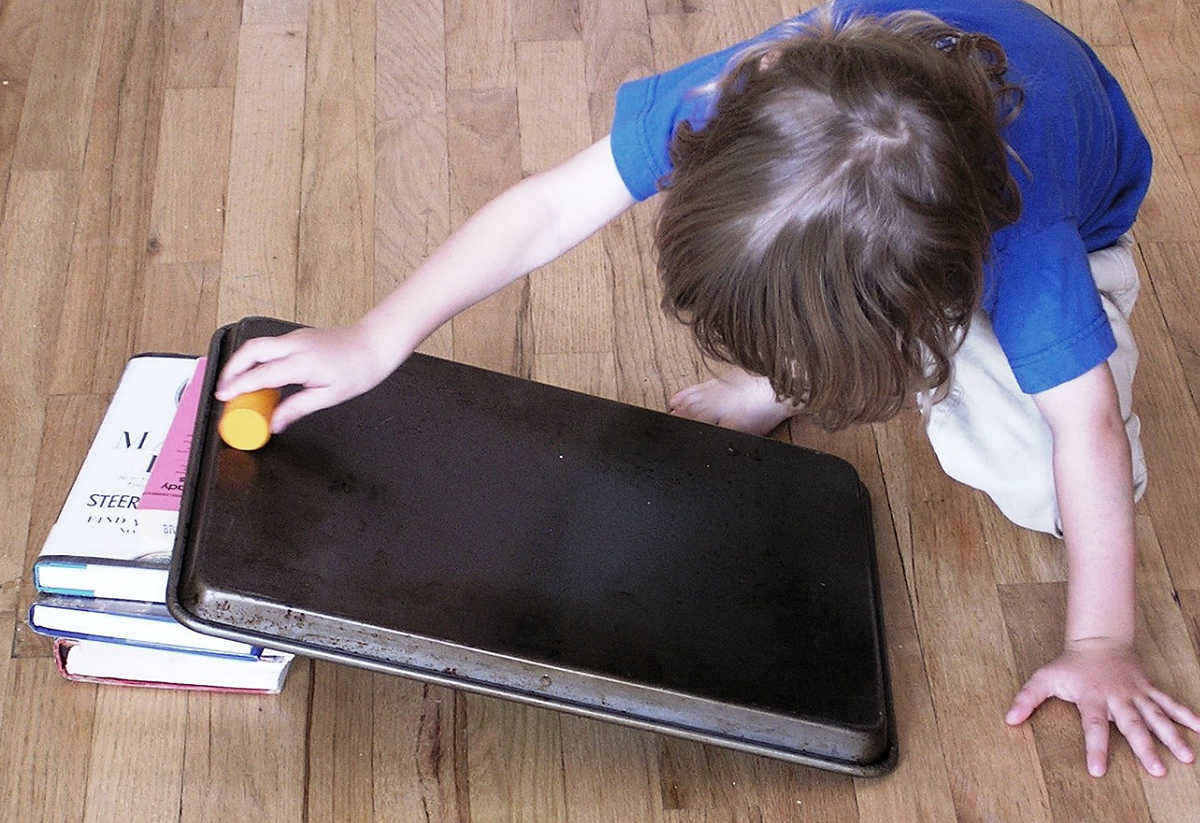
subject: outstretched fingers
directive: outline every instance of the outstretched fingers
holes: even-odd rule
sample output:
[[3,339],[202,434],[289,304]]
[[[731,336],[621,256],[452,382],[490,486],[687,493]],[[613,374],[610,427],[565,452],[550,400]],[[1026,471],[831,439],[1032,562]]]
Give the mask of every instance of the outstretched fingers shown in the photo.
[[1195,732],[1200,733],[1200,717],[1190,709],[1173,698],[1153,687],[1146,688],[1146,693],[1173,721],[1190,729]]
[[1044,678],[1035,673],[1024,685],[1015,696],[1005,717],[1005,721],[1010,725],[1018,725],[1024,722],[1042,703],[1053,695]]
[[1085,753],[1088,772],[1095,777],[1103,776],[1107,769],[1110,732],[1108,715],[1102,703],[1079,705],[1081,721],[1085,743]]
[[1158,754],[1154,739],[1145,721],[1135,705],[1121,699],[1110,704],[1109,711],[1115,723],[1128,742],[1135,755],[1149,773],[1156,776],[1165,775],[1165,767]]
[[1194,754],[1184,740],[1179,728],[1156,701],[1147,696],[1138,695],[1134,701],[1144,721],[1154,734],[1172,753],[1180,762],[1189,763],[1194,760]]

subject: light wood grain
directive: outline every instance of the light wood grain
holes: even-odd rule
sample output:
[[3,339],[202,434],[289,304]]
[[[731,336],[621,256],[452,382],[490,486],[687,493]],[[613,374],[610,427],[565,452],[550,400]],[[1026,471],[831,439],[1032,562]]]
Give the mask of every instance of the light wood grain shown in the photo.
[[1200,21],[1193,7],[1183,0],[1139,0],[1135,3],[1124,3],[1122,10],[1133,44],[1144,67],[1178,150],[1186,155],[1200,152],[1200,136],[1194,126],[1200,119],[1200,72],[1197,68],[1195,58],[1200,48]]
[[101,53],[101,39],[105,29],[107,4],[100,0],[88,0],[79,7],[70,0],[55,0],[44,5],[39,39],[26,90],[25,108],[15,150],[14,167],[33,170],[80,170],[87,142],[93,95]]
[[922,502],[911,508],[915,607],[943,750],[949,767],[952,794],[958,817],[969,820],[1049,820],[1050,812],[1040,766],[1029,727],[1007,728],[1003,716],[1019,686],[1010,649],[995,640],[1004,636],[1004,622],[990,566],[981,550],[983,534],[972,506],[954,488],[940,502]]
[[[0,234],[0,316],[17,321],[0,324],[0,341],[4,354],[0,364],[0,471],[7,475],[32,480],[40,442],[51,352],[57,337],[72,225],[75,218],[78,192],[78,173],[13,171]],[[87,357],[90,352],[76,352],[76,356]]]
[[70,267],[62,306],[60,330],[55,346],[51,390],[55,392],[108,391],[124,368],[136,329],[148,231],[148,208],[153,187],[162,105],[161,71],[164,18],[158,4],[113,4],[104,17],[97,78],[95,83],[77,219],[72,240]]
[[284,692],[278,696],[235,695],[195,692],[188,694],[179,823],[205,823],[216,820],[252,820],[263,823],[288,823],[302,819],[306,789],[306,736],[311,701],[309,661],[299,659],[292,665]]
[[291,319],[295,311],[295,284],[304,103],[306,29],[295,24],[243,25],[239,42],[238,81],[235,97],[218,319],[224,324],[255,313]]
[[515,55],[513,35],[514,0],[494,0],[484,3],[467,0],[444,0],[447,88],[451,90],[512,88],[516,86]]
[[241,21],[240,0],[166,0],[167,28],[166,32],[167,52],[164,85],[168,88],[230,88],[234,87],[237,62],[237,36]]
[[146,243],[147,256],[155,264],[194,262],[220,262],[225,220],[225,180],[228,174],[233,91],[225,88],[166,89],[163,107],[163,125],[159,135],[158,161],[152,201],[149,237]]
[[21,0],[0,5],[0,42],[6,45],[0,51],[0,215],[3,211],[9,175],[25,101],[27,86],[39,37],[43,3],[38,0]]
[[374,777],[375,819],[381,822],[407,820],[466,821],[471,819],[467,777],[468,772],[465,706],[465,695],[447,688],[423,684],[409,679],[375,674],[373,682]]
[[1194,528],[1192,519],[1196,500],[1200,498],[1200,477],[1194,469],[1200,462],[1200,414],[1187,389],[1186,378],[1164,320],[1156,286],[1157,281],[1169,275],[1149,265],[1163,262],[1160,255],[1138,259],[1139,270],[1147,274],[1142,279],[1142,291],[1130,321],[1141,353],[1136,383],[1138,393],[1135,410],[1142,420],[1142,439],[1150,474],[1144,502],[1155,518],[1155,526],[1174,586],[1194,588],[1200,585],[1200,559],[1194,549]]
[[63,681],[47,659],[12,659],[8,665],[4,696],[5,745],[0,748],[0,819],[16,821],[46,821],[79,820],[83,818],[86,792],[87,772],[95,711],[97,686]]
[[97,690],[90,759],[88,763],[84,823],[104,823],[115,820],[163,821],[178,821],[180,814],[180,789],[183,771],[187,709],[187,693],[145,689],[103,688]]
[[478,695],[468,695],[466,701],[468,783],[472,819],[493,821],[564,820],[566,802],[562,766],[563,760],[559,713]]
[[[367,821],[372,819],[374,802],[374,730],[373,673],[315,660],[312,666],[312,721],[307,734],[308,773],[306,778],[308,801],[305,818],[313,823],[335,823],[346,820]],[[353,707],[354,711],[344,711],[342,707]]]
[[513,21],[513,36],[515,41],[560,40],[579,39],[581,28],[579,0],[514,0]]
[[1139,241],[1186,241],[1194,239],[1200,227],[1200,206],[1189,182],[1176,142],[1176,134],[1185,134],[1186,130],[1172,129],[1157,98],[1138,49],[1131,46],[1096,47],[1097,54],[1122,86],[1132,109],[1153,150],[1155,163],[1150,189],[1140,210],[1135,232]]
[[311,0],[304,117],[304,146],[301,187],[296,320],[311,325],[344,325],[354,322],[374,304],[373,254],[375,193],[374,142],[374,86],[375,4],[342,0]]

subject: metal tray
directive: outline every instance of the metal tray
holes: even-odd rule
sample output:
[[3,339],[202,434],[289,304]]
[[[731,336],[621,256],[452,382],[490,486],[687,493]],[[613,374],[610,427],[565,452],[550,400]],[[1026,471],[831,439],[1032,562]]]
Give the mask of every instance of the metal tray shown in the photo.
[[296,423],[256,453],[231,450],[214,433],[221,405],[211,397],[216,375],[231,351],[248,338],[285,333],[296,325],[266,318],[246,318],[214,334],[168,586],[168,606],[178,621],[204,632],[857,775],[881,774],[895,765],[896,753],[868,496],[851,465],[833,456],[418,354],[370,393]]

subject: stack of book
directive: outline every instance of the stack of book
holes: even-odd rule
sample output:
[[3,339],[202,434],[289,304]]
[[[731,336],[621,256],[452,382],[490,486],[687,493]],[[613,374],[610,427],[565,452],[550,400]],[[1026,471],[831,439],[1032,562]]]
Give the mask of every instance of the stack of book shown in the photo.
[[33,631],[54,637],[54,660],[67,679],[141,686],[277,693],[282,688],[292,655],[193,631],[174,621],[164,603],[189,449],[205,370],[205,358],[170,355],[140,355],[130,359],[73,486],[32,570],[37,594],[27,620]]

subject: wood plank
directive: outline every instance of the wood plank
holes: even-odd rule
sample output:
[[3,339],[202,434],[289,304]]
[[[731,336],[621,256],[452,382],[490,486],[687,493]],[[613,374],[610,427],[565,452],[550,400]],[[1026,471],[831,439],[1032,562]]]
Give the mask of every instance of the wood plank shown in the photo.
[[1122,13],[1120,0],[1051,0],[1048,11],[1055,19],[1080,36],[1092,46],[1131,45],[1132,41]]
[[219,262],[204,263],[152,264],[147,267],[143,289],[141,313],[134,345],[135,351],[151,351],[205,354],[217,322],[217,309],[221,274]]
[[149,258],[155,264],[220,261],[224,229],[225,200],[233,110],[233,90],[224,88],[165,90],[153,195],[150,210],[150,229],[146,246]]
[[[20,590],[22,579],[27,569],[25,560],[28,549],[30,525],[34,499],[34,477],[11,474],[0,474],[0,498],[6,502],[0,510],[0,547],[4,547],[0,555],[0,617],[13,614],[19,607]],[[12,638],[12,633],[5,634],[0,626],[0,638]],[[0,663],[7,659],[8,655],[0,651]]]
[[983,535],[992,563],[995,580],[1003,584],[1065,581],[1067,577],[1066,555],[1062,541],[1048,534],[1019,527],[1007,519],[984,493],[974,495]]
[[467,753],[470,808],[473,819],[491,821],[564,820],[566,806],[561,735],[559,725],[560,713],[503,700],[471,694],[466,697],[467,739],[471,742]]
[[1195,56],[1200,49],[1200,23],[1193,8],[1184,0],[1138,0],[1122,7],[1126,23],[1176,148],[1184,154],[1200,153],[1200,73],[1196,67]]
[[278,25],[304,27],[308,22],[310,0],[242,0],[242,25]]
[[[1200,194],[1200,155],[1191,154],[1183,156],[1182,160],[1191,186],[1193,194]],[[1200,197],[1196,199],[1200,202]]]
[[0,317],[21,319],[19,323],[0,323],[0,345],[5,355],[0,361],[0,461],[0,474],[33,482],[38,452],[41,440],[50,351],[57,336],[72,223],[75,219],[79,176],[74,172],[13,170],[0,235]]
[[[1176,599],[1153,521],[1148,517],[1140,515],[1137,519],[1137,600],[1139,609],[1136,630],[1136,647],[1148,678],[1161,689],[1196,711],[1200,711],[1200,662],[1190,641],[1185,617]],[[1178,763],[1169,752],[1162,751],[1168,774],[1158,779],[1140,769],[1139,774],[1152,820],[1185,821],[1192,819],[1200,805],[1200,773],[1194,765]],[[1194,753],[1200,744],[1200,736],[1184,730],[1184,735]]]
[[733,43],[726,40],[725,33],[721,28],[722,22],[713,11],[696,9],[688,12],[651,14],[649,19],[655,72],[664,72],[692,59],[718,50]]
[[38,44],[26,89],[25,106],[13,159],[13,167],[30,170],[52,170],[78,171],[82,167],[92,111],[92,102],[101,51],[101,40],[106,27],[106,4],[99,0],[90,0],[80,3],[69,0],[54,0],[45,4]]
[[373,778],[375,765],[373,745],[374,739],[373,674],[366,670],[315,660],[312,665],[311,723],[308,734],[305,819],[313,823],[348,821],[368,821],[374,818]]
[[[1087,771],[1083,735],[1078,711],[1074,705],[1053,698],[1043,704],[1029,721],[1037,748],[1054,819],[1061,821],[1126,821],[1147,819],[1149,813],[1138,774],[1142,768],[1115,727],[1111,728],[1109,768],[1103,780],[1092,778]],[[1024,682],[1040,667],[1056,658],[1062,652],[1062,628],[1065,620],[1066,588],[1064,583],[1025,583],[999,586],[1000,598],[1020,681]]]
[[1122,86],[1140,126],[1150,143],[1154,154],[1155,166],[1149,192],[1140,210],[1135,232],[1139,241],[1191,241],[1200,231],[1200,204],[1187,179],[1186,172],[1173,138],[1175,133],[1155,97],[1155,92],[1142,61],[1142,52],[1130,46],[1104,46],[1096,49],[1097,54]]
[[[424,0],[404,5],[385,3],[377,6],[375,105],[376,112],[375,161],[374,299],[379,300],[396,288],[448,235],[450,222],[444,22],[441,2]],[[448,324],[428,338],[419,351],[448,358],[453,354],[452,326]]]
[[[27,536],[22,535],[21,544],[25,549],[21,569],[27,571],[31,569],[76,477],[109,403],[110,395],[49,396],[46,405],[46,424],[41,436],[36,478],[36,482],[32,483],[33,501]],[[22,580],[18,610],[22,620],[18,622],[13,639],[12,654],[19,657],[51,655],[51,642],[49,638],[33,633],[23,620],[35,595],[31,574],[25,574]]]
[[62,321],[54,352],[51,391],[58,392],[106,392],[115,383],[132,351],[146,257],[146,244],[162,107],[161,77],[164,19],[160,4],[114,4],[104,19],[101,53],[83,168],[78,219],[74,228],[65,294],[61,295]]
[[1012,652],[1004,638],[1004,621],[990,566],[982,547],[982,531],[970,499],[946,479],[940,483],[942,499],[918,502],[911,510],[916,615],[955,807],[959,817],[971,820],[1049,820],[1050,810],[1033,737],[1029,727],[1007,728],[1002,718],[1019,687]]
[[610,723],[566,715],[560,719],[563,751],[563,764],[566,799],[566,818],[576,823],[629,822],[660,823],[664,819],[659,799],[659,779],[654,755],[657,745],[657,735]]
[[840,457],[854,466],[870,495],[893,704],[901,756],[897,768],[886,777],[853,780],[859,817],[864,821],[883,820],[955,820],[955,811],[927,674],[923,660],[922,645],[911,604],[893,522],[898,513],[889,507],[875,434],[871,427],[861,426],[832,434],[795,420],[787,427],[790,442]]
[[187,714],[187,693],[182,691],[126,688],[102,688],[97,690],[94,726],[87,769],[87,785],[83,823],[103,823],[116,820],[177,821],[180,815],[180,788],[182,776]]
[[0,215],[3,211],[11,165],[25,102],[27,87],[39,37],[43,5],[42,0],[16,0],[0,5],[0,59]]
[[1147,277],[1153,279],[1154,291],[1165,322],[1171,349],[1178,359],[1194,406],[1200,396],[1200,298],[1191,286],[1200,267],[1200,243],[1141,243],[1140,247],[1146,266]]
[[1200,591],[1188,589],[1190,590],[1179,590],[1177,594],[1196,656],[1200,657]]
[[1178,588],[1200,588],[1200,559],[1194,549],[1194,532],[1192,525],[1196,500],[1200,498],[1200,478],[1194,468],[1200,463],[1200,413],[1186,390],[1187,382],[1160,309],[1161,302],[1157,296],[1158,282],[1169,275],[1155,268],[1166,260],[1158,255],[1136,260],[1140,271],[1144,273],[1139,300],[1133,312],[1131,323],[1140,351],[1134,410],[1142,419],[1142,437],[1149,473],[1145,504],[1152,514],[1173,583]]
[[611,352],[595,352],[591,353],[566,353],[534,354],[532,376],[533,380],[613,400],[618,399],[615,355]]
[[[450,222],[456,229],[484,204],[521,178],[521,153],[515,88],[492,91],[459,91],[449,93],[447,146],[449,166]],[[449,325],[453,331],[453,356],[455,360],[528,378],[532,369],[532,346],[527,346],[530,280],[524,277],[484,301],[456,316]]]
[[48,659],[21,659],[9,661],[3,699],[5,724],[13,724],[0,751],[0,819],[15,821],[59,821],[82,820],[96,699],[97,686],[70,682],[61,678]]
[[[6,725],[5,718],[5,708],[9,682],[8,675],[10,667],[11,656],[0,651],[0,740],[9,740],[11,734],[19,734],[23,732],[21,726],[24,717],[18,715],[16,719]],[[0,609],[0,638],[12,637],[15,620],[15,615],[11,609]]]
[[515,41],[562,40],[579,39],[581,31],[581,13],[579,0],[514,0],[513,17],[513,37]]
[[166,88],[198,88],[233,87],[235,82],[238,36],[241,20],[241,3],[237,0],[166,0],[166,36],[167,52],[164,84]]
[[[546,170],[568,159],[590,143],[590,121],[587,93],[583,83],[584,67],[582,43],[572,41],[517,43],[519,116],[521,122],[547,124],[544,128],[524,129],[521,134],[522,171],[527,174]],[[592,237],[530,276],[530,313],[535,331],[533,346],[535,354],[612,352],[613,348],[612,284],[602,263],[603,245]]]
[[304,126],[296,319],[312,325],[352,324],[374,304],[373,262],[375,193],[374,188],[375,69],[373,63],[376,38],[374,3],[354,3],[347,0],[313,0],[310,15]]
[[304,815],[306,758],[305,743],[310,697],[310,661],[298,657],[293,663],[283,692],[279,695],[234,695],[196,692],[188,694],[186,738],[178,823],[224,820],[253,820],[257,823],[293,823]]
[[639,0],[585,0],[582,9],[582,32],[585,45],[586,87],[592,93],[614,91],[623,82],[653,73],[653,60],[648,18],[645,4]]
[[244,25],[240,33],[237,86],[235,96],[218,321],[225,324],[254,313],[290,319],[295,312],[295,285],[304,106],[306,31],[302,26],[276,24]]
[[428,820],[433,821],[465,821],[471,819],[468,788],[466,720],[458,707],[464,701],[463,694],[447,688],[425,684],[401,677],[378,674],[374,676],[374,815],[378,821]]
[[494,0],[484,3],[467,0],[445,0],[444,7],[447,90],[516,88],[515,56],[513,38],[514,0]]

